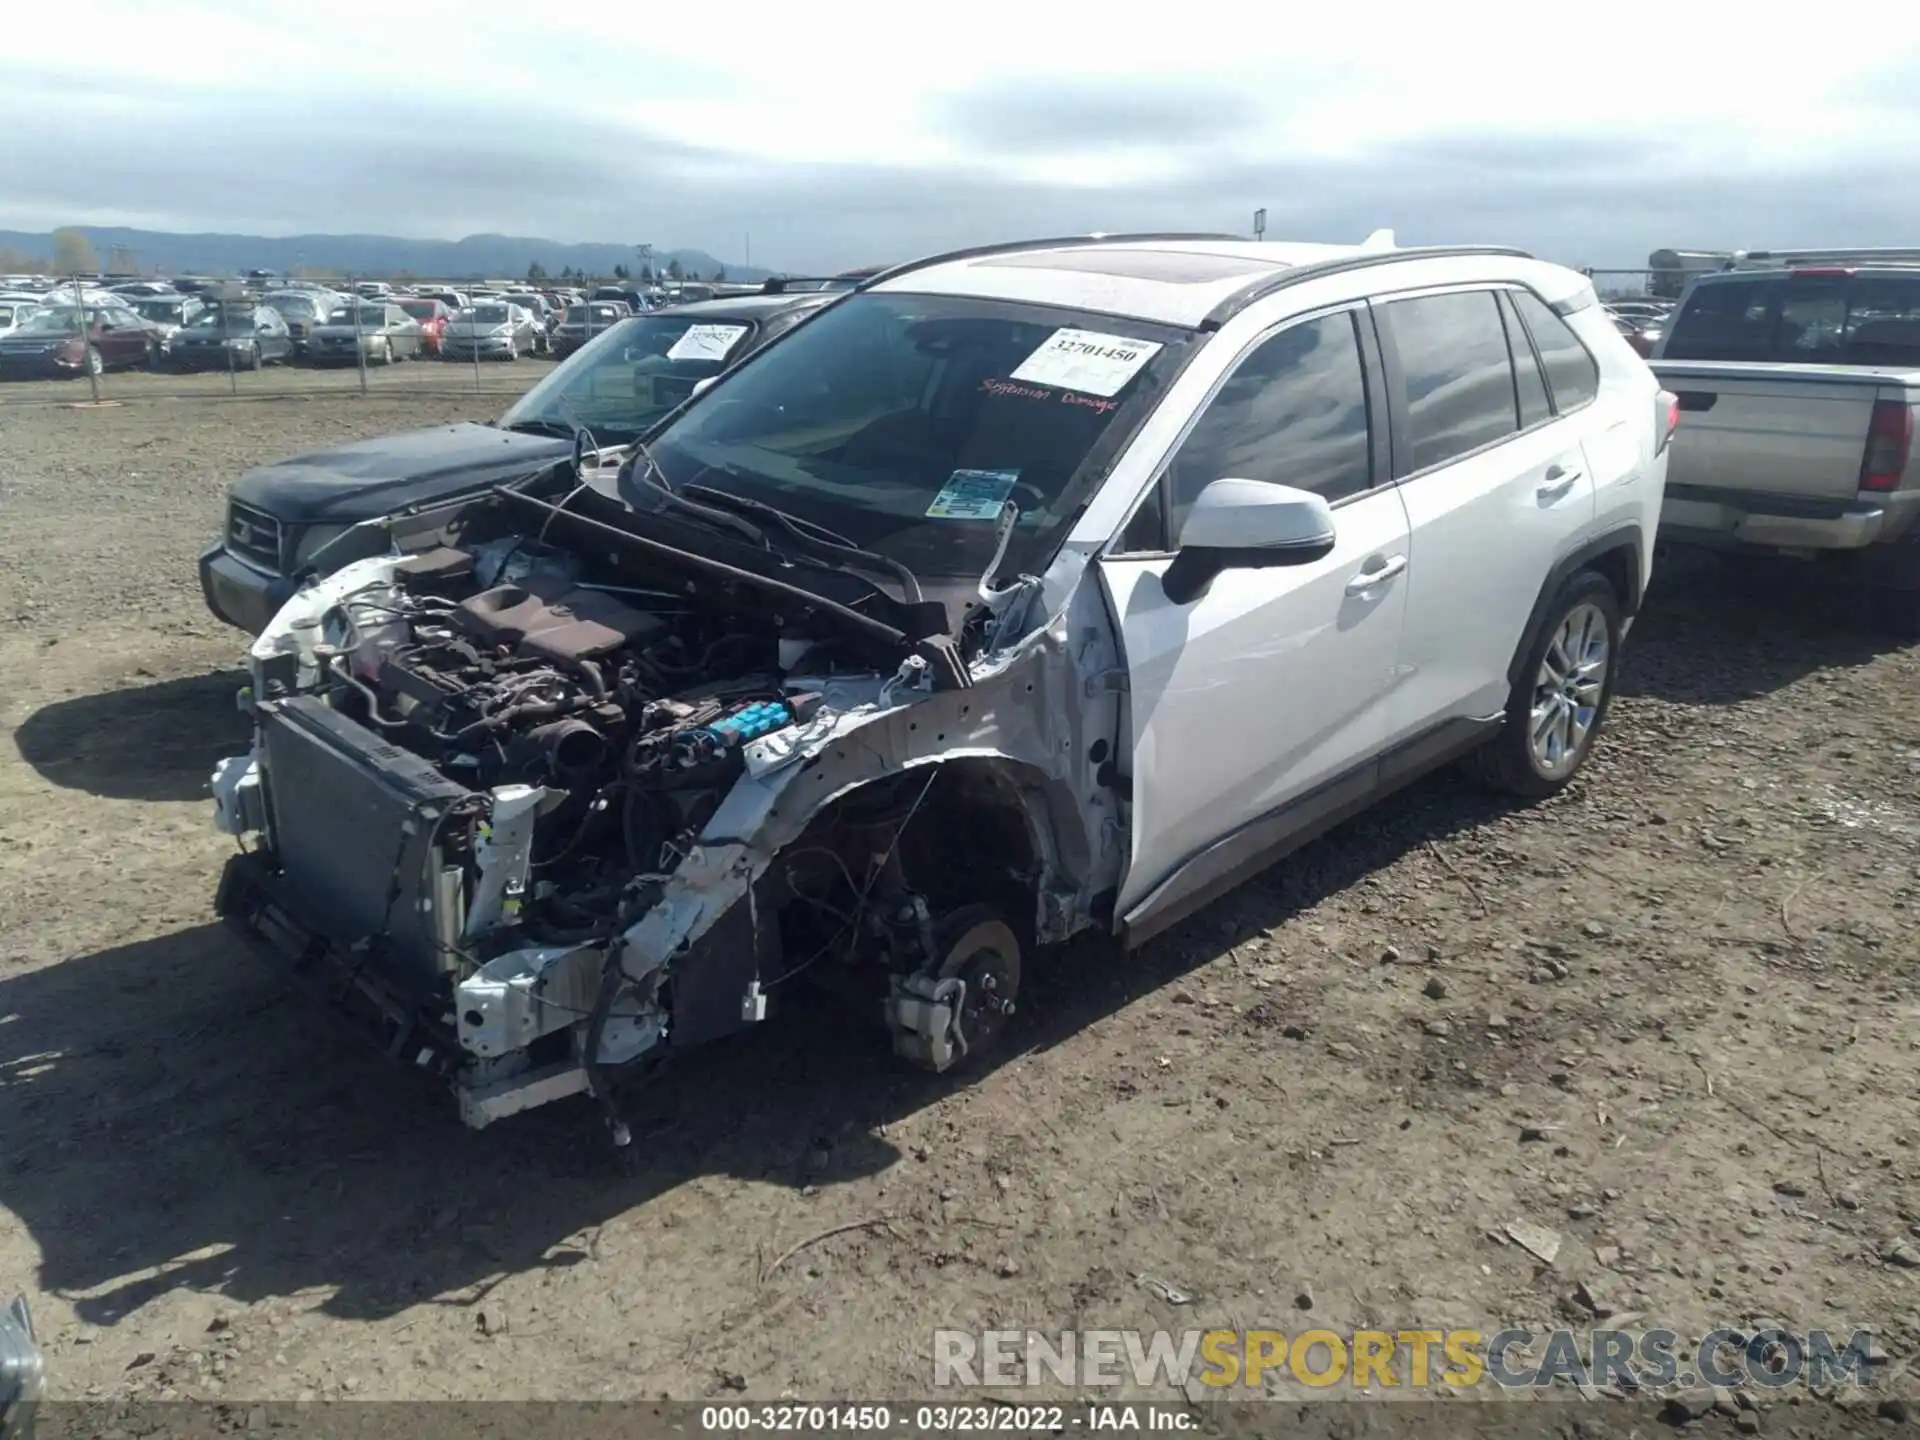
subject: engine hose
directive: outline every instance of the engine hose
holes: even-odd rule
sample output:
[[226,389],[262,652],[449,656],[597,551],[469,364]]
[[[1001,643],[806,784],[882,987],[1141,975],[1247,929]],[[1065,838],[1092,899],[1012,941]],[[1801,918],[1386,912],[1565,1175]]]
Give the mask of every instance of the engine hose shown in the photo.
[[409,721],[388,719],[380,714],[380,698],[369,686],[344,667],[342,657],[335,656],[329,662],[328,669],[330,674],[359,691],[368,702],[368,720],[384,729],[405,729]]
[[585,680],[596,702],[607,700],[609,692],[603,675],[598,665],[591,661],[583,658],[574,658],[565,663]]
[[493,715],[469,724],[450,737],[451,743],[463,743],[486,733],[498,730],[515,721],[531,718],[557,716],[573,707],[564,702],[552,701],[523,701],[509,706]]

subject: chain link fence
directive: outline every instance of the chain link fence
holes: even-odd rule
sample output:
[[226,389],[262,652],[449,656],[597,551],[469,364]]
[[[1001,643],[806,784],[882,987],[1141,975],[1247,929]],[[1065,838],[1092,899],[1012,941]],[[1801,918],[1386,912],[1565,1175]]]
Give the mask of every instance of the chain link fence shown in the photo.
[[[361,277],[345,275],[270,286],[225,281],[190,292],[140,294],[110,290],[93,277],[68,277],[44,292],[0,297],[0,406],[290,399],[318,395],[441,398],[484,396],[501,408],[531,387],[561,353],[607,327],[604,309],[588,307],[582,334],[554,334],[568,298],[547,281],[475,296],[460,282],[416,282],[381,293]],[[504,304],[511,294],[552,297],[524,323],[512,316],[511,343],[469,343],[464,323],[449,334],[458,304]],[[501,328],[490,320],[474,323],[489,330]]]
[[1648,269],[1606,269],[1589,267],[1583,271],[1592,282],[1597,293],[1603,301],[1621,299],[1666,298],[1660,282],[1663,277]]

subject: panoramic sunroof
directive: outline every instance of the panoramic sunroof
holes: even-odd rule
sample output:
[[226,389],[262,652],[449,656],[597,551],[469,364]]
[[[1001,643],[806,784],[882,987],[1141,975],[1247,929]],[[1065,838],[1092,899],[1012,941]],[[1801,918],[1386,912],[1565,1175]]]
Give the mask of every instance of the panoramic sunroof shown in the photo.
[[980,260],[980,265],[1071,270],[1168,283],[1200,283],[1262,273],[1273,268],[1275,261],[1201,252],[1151,250],[1120,247],[1087,247],[1076,249],[1019,252]]

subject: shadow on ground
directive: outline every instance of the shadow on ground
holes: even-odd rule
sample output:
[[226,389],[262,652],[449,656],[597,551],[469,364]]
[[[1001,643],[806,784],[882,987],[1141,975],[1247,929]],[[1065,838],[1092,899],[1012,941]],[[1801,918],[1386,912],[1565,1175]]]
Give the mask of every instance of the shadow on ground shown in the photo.
[[[822,1188],[886,1169],[903,1158],[881,1129],[980,1075],[929,1077],[897,1067],[880,1029],[818,1006],[688,1056],[627,1098],[638,1164],[615,1164],[600,1117],[585,1103],[556,1105],[473,1134],[461,1128],[446,1096],[340,1033],[222,927],[209,925],[84,956],[0,982],[0,1204],[27,1225],[42,1255],[41,1288],[70,1297],[84,1321],[108,1326],[166,1291],[213,1288],[245,1302],[335,1286],[329,1313],[373,1318],[510,1273],[581,1262],[591,1229],[696,1176],[719,1175]],[[1103,942],[1077,945],[1048,958],[997,1060],[1052,1046],[1414,847],[1493,814],[1497,803],[1448,777],[1419,786],[1386,820],[1350,825],[1123,962]]]
[[112,799],[143,801],[179,801],[206,795],[210,771],[219,759],[246,750],[248,725],[234,698],[245,677],[240,671],[222,671],[53,702],[32,713],[14,733],[20,757],[51,784]]
[[1679,550],[1660,558],[1653,583],[1626,649],[1619,689],[1621,695],[1695,705],[1732,704],[1769,695],[1817,671],[1860,667],[1908,643],[1874,627],[1861,594],[1817,577],[1811,566],[1750,556],[1724,557],[1706,552]]

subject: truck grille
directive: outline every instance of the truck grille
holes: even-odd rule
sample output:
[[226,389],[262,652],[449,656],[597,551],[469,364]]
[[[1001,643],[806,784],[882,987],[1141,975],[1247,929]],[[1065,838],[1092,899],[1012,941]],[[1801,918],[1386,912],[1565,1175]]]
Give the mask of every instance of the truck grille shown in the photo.
[[281,537],[279,521],[264,511],[236,502],[231,502],[226,538],[228,549],[240,557],[279,573],[281,560]]

